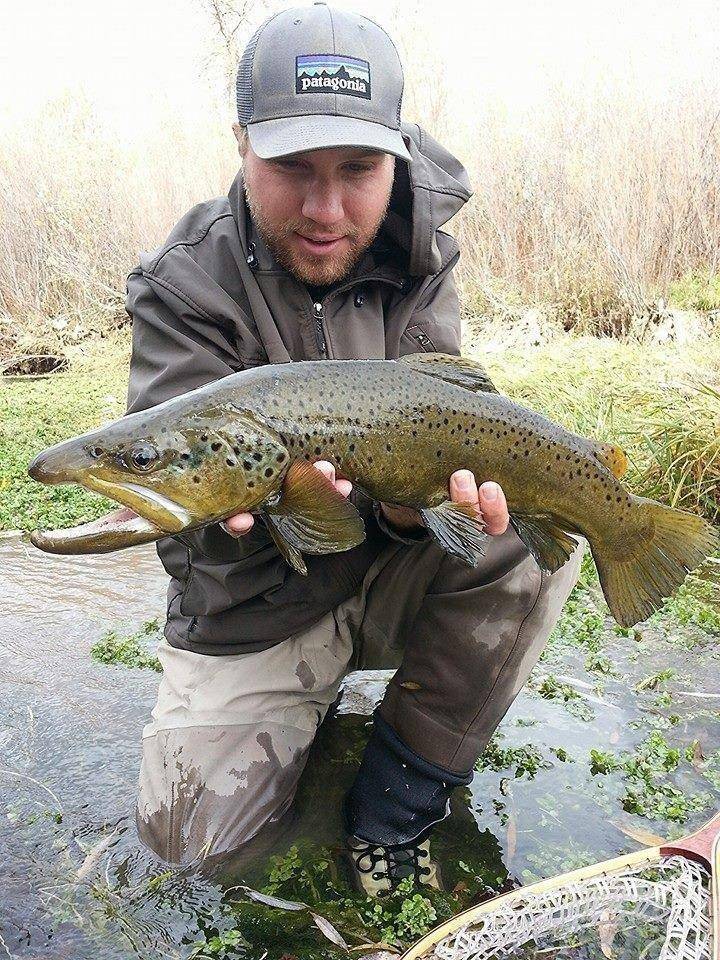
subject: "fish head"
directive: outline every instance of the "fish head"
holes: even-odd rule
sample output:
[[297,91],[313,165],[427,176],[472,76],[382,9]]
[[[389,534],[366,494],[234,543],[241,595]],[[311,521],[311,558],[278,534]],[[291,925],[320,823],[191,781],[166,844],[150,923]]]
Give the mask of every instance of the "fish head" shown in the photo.
[[278,492],[290,459],[280,439],[249,417],[228,408],[188,410],[164,404],[148,411],[132,414],[100,428],[47,449],[37,456],[28,469],[32,478],[47,484],[77,483],[114,500],[136,513],[145,523],[133,528],[136,537],[144,534],[147,541],[153,531],[157,537],[174,534],[259,507]]

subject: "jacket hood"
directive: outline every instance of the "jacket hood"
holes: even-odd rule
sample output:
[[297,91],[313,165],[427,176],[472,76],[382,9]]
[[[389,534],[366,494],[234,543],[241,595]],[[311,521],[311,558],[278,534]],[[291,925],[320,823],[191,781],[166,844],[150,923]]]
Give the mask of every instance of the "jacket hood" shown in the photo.
[[394,208],[388,216],[387,228],[394,234],[399,227],[400,232],[394,237],[409,253],[409,273],[414,276],[435,275],[443,265],[443,256],[438,246],[437,231],[459,211],[472,195],[472,190],[467,172],[460,161],[418,125],[404,123],[401,128],[412,159],[411,164],[397,161],[395,191],[400,205],[399,214]]
[[[453,241],[451,249],[446,241],[440,249],[438,230],[456,214],[472,195],[468,174],[458,159],[416,124],[403,124],[401,129],[412,160],[410,164],[397,159],[391,204],[382,230],[408,257],[404,272],[416,277],[433,276],[443,268],[451,255],[456,255],[457,248]],[[240,171],[229,192],[230,205],[239,227],[244,223],[245,215],[244,187]],[[241,227],[240,233],[244,243],[244,231]],[[270,254],[263,250],[266,257]]]

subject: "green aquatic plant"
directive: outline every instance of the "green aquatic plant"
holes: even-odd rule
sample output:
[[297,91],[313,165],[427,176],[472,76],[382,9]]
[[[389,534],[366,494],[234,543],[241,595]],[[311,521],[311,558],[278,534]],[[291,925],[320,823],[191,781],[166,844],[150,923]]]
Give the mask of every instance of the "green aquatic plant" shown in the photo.
[[557,679],[554,675],[550,674],[536,679],[531,677],[528,686],[536,691],[544,700],[559,700],[566,704],[568,711],[579,719],[590,722],[594,717],[594,710],[574,687]]
[[149,669],[162,673],[162,667],[157,657],[147,649],[147,644],[150,638],[160,639],[160,628],[157,620],[151,620],[146,622],[134,633],[127,636],[121,636],[114,630],[107,631],[91,648],[90,654],[92,659],[99,663],[106,664],[120,664],[124,666],[143,669]]
[[[540,748],[536,745],[530,743],[516,746],[501,746],[500,742],[502,735],[495,734],[474,766],[477,771],[491,770],[497,772],[510,772],[514,767],[513,778],[518,779],[526,776],[530,780],[534,779],[539,771],[553,768],[553,763],[548,758],[544,757]],[[569,759],[565,749],[560,748],[549,748],[561,762]]]
[[610,751],[590,750],[590,771],[594,776],[621,773],[624,790],[620,798],[624,811],[653,819],[684,823],[692,813],[704,810],[712,799],[708,794],[688,794],[669,781],[668,775],[677,771],[684,757],[680,748],[670,746],[660,730],[654,730],[632,751],[625,751],[617,755]]
[[237,956],[238,947],[247,947],[251,946],[239,930],[232,929],[203,941],[196,941],[191,945],[192,951],[189,956],[189,960],[223,960],[227,958]]

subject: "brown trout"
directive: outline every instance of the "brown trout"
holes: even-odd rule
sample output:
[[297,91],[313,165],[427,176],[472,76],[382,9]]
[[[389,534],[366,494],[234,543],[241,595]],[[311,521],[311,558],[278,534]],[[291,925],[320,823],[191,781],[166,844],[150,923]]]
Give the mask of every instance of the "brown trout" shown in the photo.
[[281,554],[297,571],[307,572],[302,555],[348,550],[365,539],[359,512],[310,464],[319,458],[333,461],[337,472],[376,500],[418,508],[431,536],[450,554],[473,566],[483,557],[484,531],[471,506],[449,501],[448,479],[456,469],[471,469],[480,483],[489,478],[502,484],[515,530],[543,569],[554,572],[570,557],[579,534],[588,539],[610,610],[618,622],[628,627],[648,617],[720,543],[717,530],[698,516],[631,494],[619,482],[627,466],[622,449],[579,436],[500,395],[478,362],[439,354],[420,354],[393,361],[304,361],[245,370],[41,452],[28,469],[33,478],[51,484],[74,482],[116,500],[127,508],[76,529],[33,533],[34,545],[56,553],[105,552],[185,532],[247,510],[262,516]]

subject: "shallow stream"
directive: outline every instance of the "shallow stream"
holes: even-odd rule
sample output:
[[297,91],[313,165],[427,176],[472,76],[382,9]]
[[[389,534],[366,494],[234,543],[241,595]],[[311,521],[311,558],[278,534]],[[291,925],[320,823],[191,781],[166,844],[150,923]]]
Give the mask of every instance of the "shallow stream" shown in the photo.
[[[707,820],[720,806],[720,615],[711,581],[698,581],[702,602],[692,599],[635,631],[615,630],[591,581],[573,596],[571,607],[531,680],[503,722],[470,788],[457,792],[451,817],[437,830],[434,845],[449,893],[428,898],[405,896],[380,910],[352,895],[344,879],[340,851],[339,802],[356,769],[367,732],[368,715],[382,690],[383,676],[354,675],[339,710],[323,726],[301,784],[294,820],[274,847],[249,861],[236,857],[211,874],[170,868],[138,844],[133,815],[142,728],[153,705],[159,675],[151,670],[95,662],[90,650],[108,630],[129,634],[163,613],[166,578],[151,546],[101,557],[68,558],[44,556],[17,536],[0,538],[0,891],[0,956],[58,960],[244,957],[248,960],[361,956],[383,947],[398,950],[433,923],[495,891],[648,845],[648,834],[681,835]],[[311,905],[312,910],[289,911],[250,900],[242,886]],[[312,911],[328,918],[352,949],[350,954],[313,920]]]

